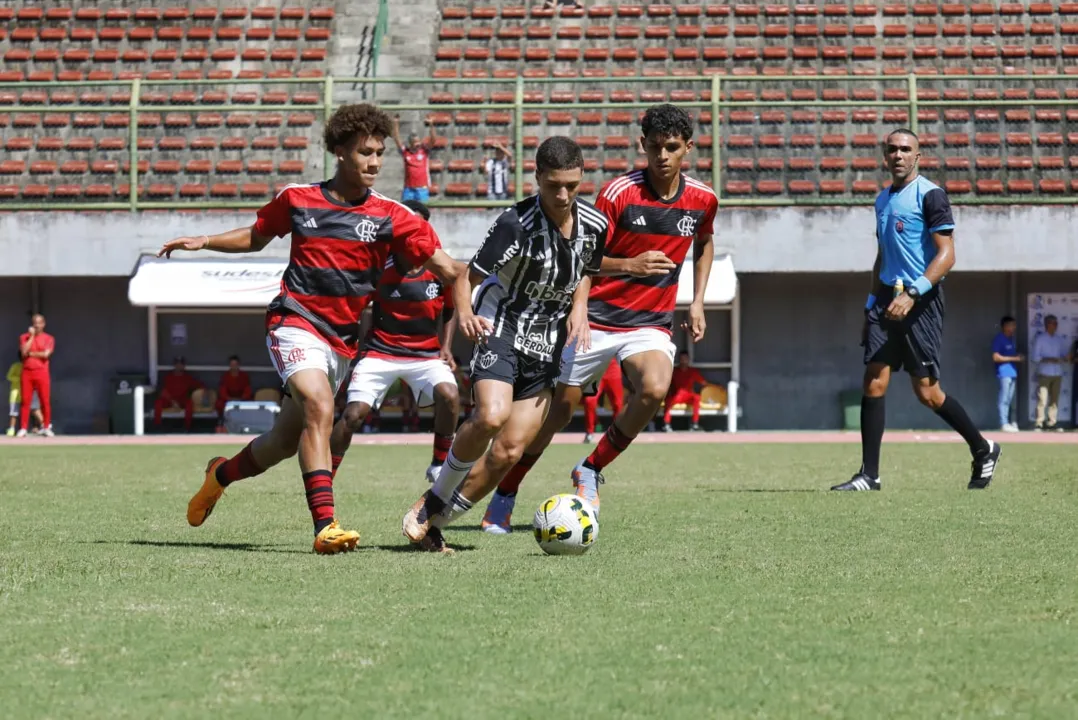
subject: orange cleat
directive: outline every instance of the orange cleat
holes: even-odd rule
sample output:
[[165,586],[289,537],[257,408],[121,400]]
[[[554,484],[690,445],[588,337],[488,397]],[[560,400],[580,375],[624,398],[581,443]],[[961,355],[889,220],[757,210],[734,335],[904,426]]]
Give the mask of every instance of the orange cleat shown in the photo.
[[228,460],[223,457],[214,457],[209,462],[205,471],[204,481],[200,489],[189,501],[187,512],[187,520],[191,526],[198,527],[209,517],[225,489],[217,482],[215,474],[218,467]]
[[316,553],[323,554],[334,554],[351,551],[355,549],[360,539],[360,533],[341,529],[339,524],[335,519],[331,524],[322,529],[315,538],[313,548]]

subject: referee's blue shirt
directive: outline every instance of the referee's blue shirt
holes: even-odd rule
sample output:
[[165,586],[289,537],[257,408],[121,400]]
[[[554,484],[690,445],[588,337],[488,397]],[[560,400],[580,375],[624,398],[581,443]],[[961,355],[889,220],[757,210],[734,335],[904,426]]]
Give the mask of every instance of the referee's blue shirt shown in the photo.
[[886,187],[878,196],[875,203],[877,237],[882,259],[879,278],[884,285],[893,286],[899,278],[907,288],[921,276],[938,251],[932,238],[932,233],[955,229],[954,222],[948,196],[944,190],[919,174],[915,179],[896,191]]

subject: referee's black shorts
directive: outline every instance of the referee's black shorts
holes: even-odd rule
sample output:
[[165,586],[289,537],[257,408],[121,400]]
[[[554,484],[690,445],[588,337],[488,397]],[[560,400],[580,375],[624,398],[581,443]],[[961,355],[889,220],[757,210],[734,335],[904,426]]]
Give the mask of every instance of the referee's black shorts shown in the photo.
[[893,289],[889,287],[879,288],[875,305],[867,311],[867,334],[864,340],[864,364],[881,363],[888,365],[892,371],[903,369],[912,376],[920,378],[928,377],[940,379],[940,362],[945,305],[942,285],[938,285],[917,300],[907,317],[901,321],[892,321],[883,316],[893,297]]

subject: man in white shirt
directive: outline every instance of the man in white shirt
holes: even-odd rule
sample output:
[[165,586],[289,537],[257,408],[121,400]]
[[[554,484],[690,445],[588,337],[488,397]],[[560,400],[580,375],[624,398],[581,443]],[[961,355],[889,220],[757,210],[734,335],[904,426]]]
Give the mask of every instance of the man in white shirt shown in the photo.
[[[1036,336],[1033,343],[1032,358],[1037,367],[1037,398],[1035,430],[1040,431],[1044,429],[1063,430],[1057,426],[1058,405],[1064,365],[1071,362],[1064,339],[1057,334],[1058,322],[1054,314],[1045,317],[1045,330]],[[1044,424],[1047,415],[1047,425]]]

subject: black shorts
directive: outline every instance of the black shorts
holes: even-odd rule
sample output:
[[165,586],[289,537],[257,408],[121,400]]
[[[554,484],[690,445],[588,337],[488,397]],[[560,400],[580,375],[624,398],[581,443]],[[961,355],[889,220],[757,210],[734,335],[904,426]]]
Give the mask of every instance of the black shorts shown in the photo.
[[542,391],[554,388],[560,373],[560,353],[556,353],[552,361],[543,361],[525,355],[514,348],[511,343],[501,338],[490,337],[483,343],[475,346],[471,362],[471,384],[473,391],[478,381],[486,379],[501,381],[513,386],[513,401],[526,399],[539,395]]
[[940,379],[940,361],[945,304],[942,285],[936,287],[917,300],[907,317],[901,321],[888,320],[884,314],[893,297],[893,290],[888,287],[880,288],[875,305],[867,311],[867,334],[864,340],[864,363],[884,363],[894,370],[903,369],[912,376],[920,378],[928,377]]

